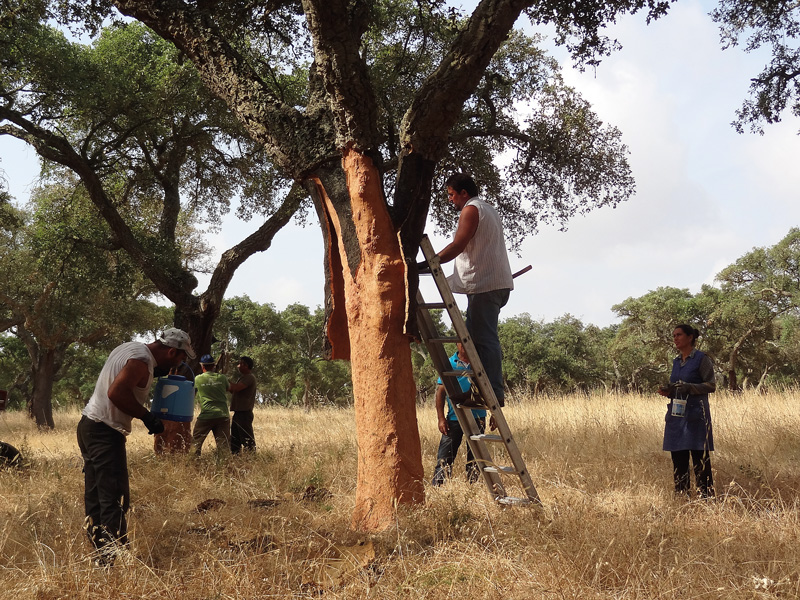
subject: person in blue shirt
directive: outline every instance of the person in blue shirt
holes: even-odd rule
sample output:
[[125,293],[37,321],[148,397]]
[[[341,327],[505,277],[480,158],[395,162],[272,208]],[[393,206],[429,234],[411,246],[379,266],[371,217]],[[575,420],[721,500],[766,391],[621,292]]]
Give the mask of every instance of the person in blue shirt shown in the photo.
[[[435,487],[441,485],[451,476],[453,464],[464,435],[460,424],[456,416],[450,399],[440,378],[438,382],[435,398],[439,430],[442,434],[437,454],[437,462],[432,482]],[[457,351],[450,359],[452,370],[465,370],[470,368],[470,363],[463,346],[459,342]],[[467,456],[466,471],[468,482],[473,483],[479,479],[480,469],[467,443]],[[485,431],[486,410],[473,410],[472,413],[481,432]],[[469,377],[465,375],[457,378],[463,392],[469,392],[471,385]],[[445,403],[448,407],[445,415]]]
[[690,494],[689,460],[691,456],[698,493],[703,498],[714,497],[714,490],[709,451],[714,451],[714,446],[709,396],[716,388],[713,364],[708,356],[694,347],[700,332],[688,324],[677,325],[673,332],[673,341],[679,354],[673,361],[669,384],[659,387],[659,393],[670,398],[665,419],[663,450],[671,453],[676,494],[685,495]]

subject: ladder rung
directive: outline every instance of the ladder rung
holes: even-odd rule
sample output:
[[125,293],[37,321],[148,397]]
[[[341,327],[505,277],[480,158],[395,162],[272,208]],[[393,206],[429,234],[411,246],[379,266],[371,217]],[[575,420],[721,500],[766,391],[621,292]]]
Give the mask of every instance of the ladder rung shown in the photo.
[[510,467],[486,466],[483,470],[487,472],[494,473],[501,473],[499,472],[510,474],[519,474],[513,467]]
[[473,435],[469,438],[475,441],[492,442],[503,442],[504,438],[500,436],[491,434],[481,434],[477,435]]
[[472,376],[474,372],[470,369],[463,369],[459,370],[444,371],[440,374],[443,376],[453,376],[457,377],[466,376]]
[[457,343],[461,341],[459,337],[442,337],[440,338],[429,338],[427,341],[430,343]]
[[432,303],[426,303],[418,305],[419,308],[430,309],[447,309],[447,304],[443,302],[434,302]]
[[494,500],[500,504],[509,505],[526,505],[534,503],[530,499],[526,498],[522,498],[505,496],[506,497],[496,497]]
[[460,404],[456,405],[463,410],[490,410],[489,407],[484,404],[478,404],[467,406]]

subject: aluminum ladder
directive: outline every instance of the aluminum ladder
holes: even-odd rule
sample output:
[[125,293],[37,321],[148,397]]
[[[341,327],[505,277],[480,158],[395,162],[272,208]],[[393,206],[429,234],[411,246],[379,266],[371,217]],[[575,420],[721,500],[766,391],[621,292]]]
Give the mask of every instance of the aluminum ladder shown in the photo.
[[[475,406],[466,407],[452,401],[456,415],[491,496],[499,503],[507,505],[528,504],[542,504],[481,362],[462,315],[440,265],[439,260],[427,236],[423,236],[420,247],[431,272],[421,272],[421,275],[431,274],[441,297],[441,302],[425,303],[421,291],[417,291],[417,315],[420,334],[449,397],[454,398],[463,393],[457,378],[467,375],[480,394],[484,406],[477,406],[478,409],[486,409],[496,424],[496,434],[481,433],[472,412]],[[443,344],[462,342],[470,364],[469,370],[453,370]],[[444,337],[438,332],[430,310],[445,309],[456,333],[456,337]],[[517,476],[526,497],[512,497],[507,494],[501,476]],[[512,465],[499,465],[490,449],[490,445],[501,451],[495,453],[501,455],[503,448]]]

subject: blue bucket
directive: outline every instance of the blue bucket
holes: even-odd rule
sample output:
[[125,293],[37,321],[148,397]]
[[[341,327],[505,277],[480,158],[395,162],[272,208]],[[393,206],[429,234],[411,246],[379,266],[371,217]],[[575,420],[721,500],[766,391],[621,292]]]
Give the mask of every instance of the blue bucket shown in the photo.
[[175,375],[158,378],[150,412],[162,419],[179,422],[191,422],[194,414],[194,384],[183,376]]

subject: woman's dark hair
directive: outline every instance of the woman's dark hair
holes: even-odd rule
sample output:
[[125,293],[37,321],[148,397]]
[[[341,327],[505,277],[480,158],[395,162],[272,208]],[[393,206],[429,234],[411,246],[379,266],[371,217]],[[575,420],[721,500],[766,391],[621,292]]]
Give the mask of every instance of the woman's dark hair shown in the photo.
[[680,329],[688,336],[692,337],[692,346],[694,346],[700,334],[699,330],[698,330],[687,324],[680,324],[675,327],[675,329]]
[[471,176],[461,173],[453,173],[446,181],[446,187],[450,187],[457,193],[465,190],[472,197],[478,196],[479,192],[478,187]]

